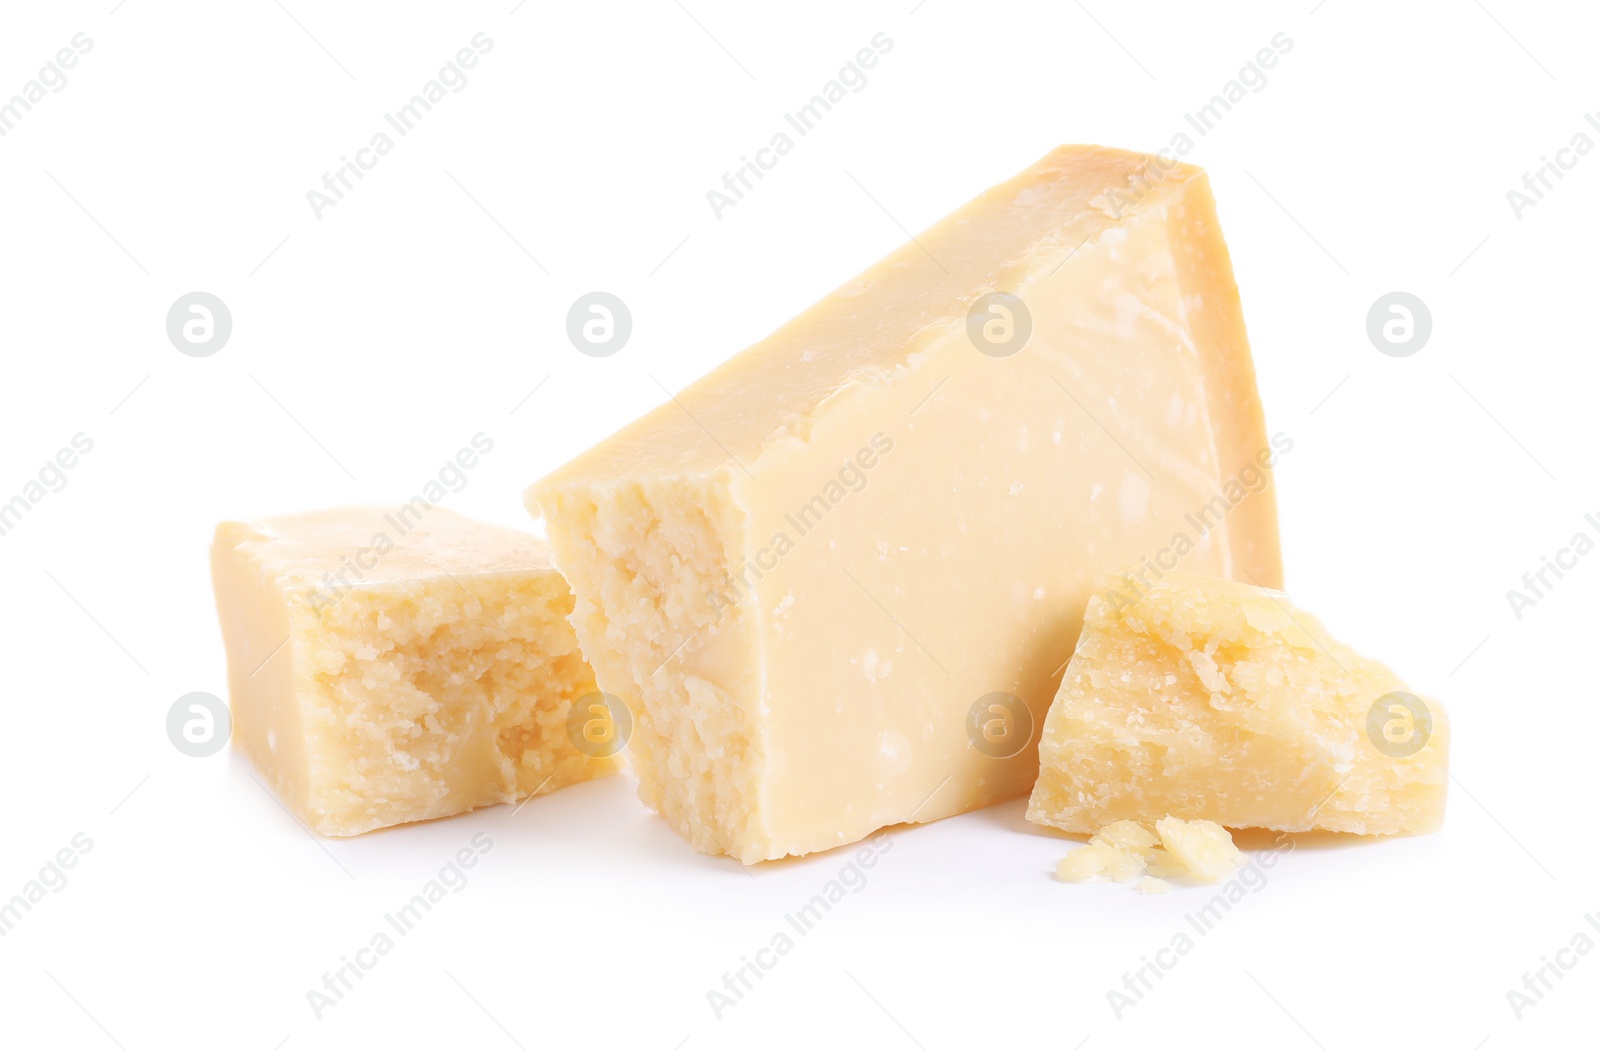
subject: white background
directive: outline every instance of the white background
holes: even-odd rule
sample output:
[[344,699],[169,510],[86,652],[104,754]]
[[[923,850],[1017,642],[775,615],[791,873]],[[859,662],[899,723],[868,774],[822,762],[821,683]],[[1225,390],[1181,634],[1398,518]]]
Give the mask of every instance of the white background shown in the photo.
[[[1173,1039],[1282,1048],[1552,1048],[1593,1044],[1600,952],[1585,956],[1519,1021],[1505,993],[1570,943],[1599,905],[1593,823],[1600,553],[1585,558],[1519,619],[1505,594],[1599,515],[1594,307],[1600,156],[1585,155],[1542,202],[1515,215],[1506,193],[1582,130],[1600,101],[1595,17],[1581,5],[1330,0],[1288,4],[875,2],[760,5],[718,0],[440,5],[106,1],[8,7],[0,34],[0,98],[16,91],[80,31],[93,48],[0,142],[0,327],[4,359],[0,501],[12,498],[80,431],[94,446],[0,543],[8,682],[0,750],[0,899],[16,893],[79,832],[93,847],[0,943],[0,1044],[94,1048],[621,1047],[1141,1048]],[[960,203],[1065,141],[1157,149],[1186,129],[1213,180],[1245,304],[1269,424],[1296,442],[1277,470],[1289,591],[1340,635],[1449,705],[1455,732],[1448,823],[1437,836],[1379,843],[1307,838],[1120,1021],[1105,993],[1170,942],[1209,893],[1062,885],[1050,873],[1071,842],[1024,822],[1022,801],[892,834],[892,849],[854,892],[719,1021],[705,997],[848,861],[848,851],[753,868],[695,854],[635,800],[628,775],[424,826],[321,842],[296,825],[231,752],[192,760],[167,741],[167,708],[188,691],[227,692],[205,554],[217,519],[409,498],[479,430],[496,444],[447,507],[521,526],[523,487],[763,334]],[[479,31],[494,42],[469,79],[319,220],[305,196]],[[305,997],[478,832],[494,846],[455,892],[319,1022]],[[716,218],[705,194],[881,31],[893,50],[738,206]],[[635,331],[614,358],[583,357],[564,335],[568,305],[593,288],[625,298]],[[1432,310],[1432,338],[1414,357],[1380,355],[1364,331],[1370,304],[1395,289],[1419,295]],[[214,357],[181,356],[164,332],[168,307],[197,288],[229,304],[234,332]],[[1281,31],[1294,43],[1266,79],[1203,138],[1184,122]]]

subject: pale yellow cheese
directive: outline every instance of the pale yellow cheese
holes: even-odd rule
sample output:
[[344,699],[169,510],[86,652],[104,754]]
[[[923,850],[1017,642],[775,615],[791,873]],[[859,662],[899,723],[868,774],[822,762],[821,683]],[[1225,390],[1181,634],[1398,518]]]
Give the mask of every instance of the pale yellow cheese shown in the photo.
[[1234,844],[1227,830],[1215,822],[1203,819],[1184,820],[1168,816],[1155,823],[1164,849],[1179,869],[1198,881],[1213,882],[1226,878],[1244,864],[1244,857]]
[[519,799],[616,770],[621,758],[576,746],[567,726],[573,703],[597,689],[568,623],[573,597],[539,538],[413,504],[394,512],[361,507],[218,525],[212,551],[213,580],[227,652],[233,739],[303,822],[324,835],[342,836]]
[[698,848],[752,861],[837,847],[894,823],[932,820],[1025,793],[1036,777],[1036,737],[1098,574],[1143,556],[1276,583],[1280,572],[1270,458],[1235,286],[1205,174],[1194,167],[1099,147],[1061,147],[1019,176],[987,191],[768,337],[530,489],[529,507],[546,517],[558,562],[578,597],[573,624],[602,686],[635,710],[632,754],[642,797]]
[[1070,882],[1081,882],[1103,876],[1119,882],[1127,882],[1145,873],[1145,860],[1138,854],[1121,849],[1116,844],[1096,840],[1072,852],[1058,863],[1057,872],[1059,879]]
[[[1390,669],[1333,639],[1316,619],[1292,606],[1282,593],[1226,580],[1175,573],[1156,576],[1110,575],[1090,602],[1082,634],[1044,726],[1040,775],[1029,804],[1028,819],[1068,831],[1092,833],[1111,822],[1204,818],[1233,828],[1259,827],[1293,832],[1318,829],[1367,834],[1415,833],[1435,830],[1443,819],[1447,779],[1448,727],[1442,705],[1414,695]],[[1164,847],[1191,867],[1226,867],[1232,857],[1208,860],[1210,847],[1158,825]]]
[[1160,837],[1143,826],[1133,821],[1118,821],[1099,830],[1096,835],[1113,843],[1124,851],[1148,857],[1162,841]]
[[1188,821],[1168,816],[1154,823],[1155,831],[1132,820],[1119,820],[1098,830],[1087,845],[1075,849],[1057,864],[1057,878],[1069,882],[1085,882],[1104,878],[1123,883],[1133,883],[1138,890],[1147,894],[1165,893],[1168,888],[1167,880],[1179,880],[1188,883],[1214,883],[1229,877],[1245,863],[1244,855],[1236,848],[1227,829],[1206,819]]

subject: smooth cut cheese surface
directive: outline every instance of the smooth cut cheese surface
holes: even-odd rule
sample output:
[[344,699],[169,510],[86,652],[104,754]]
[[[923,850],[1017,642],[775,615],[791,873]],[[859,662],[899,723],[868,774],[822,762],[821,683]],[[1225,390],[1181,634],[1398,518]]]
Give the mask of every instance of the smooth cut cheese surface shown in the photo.
[[1036,776],[1036,738],[1096,578],[1107,569],[1164,552],[1196,571],[1278,582],[1280,569],[1270,458],[1236,289],[1206,176],[1199,169],[1139,154],[1082,145],[1057,149],[1027,171],[977,197],[771,335],[528,490],[529,509],[546,518],[558,563],[577,593],[574,626],[602,686],[634,709],[632,756],[643,798],[697,848],[750,862],[846,845],[885,825],[932,820],[1026,793]]
[[251,759],[300,820],[323,835],[343,836],[519,799],[616,770],[621,760],[576,747],[567,730],[573,701],[595,693],[593,673],[580,654],[568,620],[573,600],[543,541],[524,533],[471,521],[443,509],[410,505],[397,511],[356,507],[218,526],[212,550],[213,579],[228,657],[233,743]]
[[1094,832],[1116,821],[1152,822],[1161,818],[1204,819],[1233,828],[1256,827],[1294,832],[1316,829],[1365,834],[1421,833],[1435,830],[1443,820],[1447,782],[1448,727],[1442,705],[1413,695],[1390,669],[1335,640],[1315,618],[1293,607],[1280,592],[1225,580],[1173,572],[1160,579],[1110,575],[1090,601],[1081,637],[1043,729],[1040,775],[1029,804],[1029,820],[1073,832]]

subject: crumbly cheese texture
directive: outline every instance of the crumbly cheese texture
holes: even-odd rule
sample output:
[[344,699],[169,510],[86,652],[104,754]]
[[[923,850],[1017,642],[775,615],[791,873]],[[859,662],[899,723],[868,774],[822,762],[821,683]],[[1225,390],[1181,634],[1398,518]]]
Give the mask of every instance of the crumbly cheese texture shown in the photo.
[[[1233,828],[1255,827],[1295,832],[1317,829],[1364,834],[1422,833],[1437,829],[1443,820],[1447,779],[1448,729],[1444,710],[1435,700],[1415,698],[1430,725],[1414,751],[1382,747],[1368,719],[1377,703],[1387,724],[1393,695],[1410,693],[1392,670],[1336,641],[1315,618],[1293,607],[1283,593],[1221,579],[1172,572],[1150,586],[1129,576],[1108,576],[1088,606],[1084,628],[1043,730],[1040,775],[1027,809],[1029,820],[1073,832],[1093,832],[1115,821],[1150,821],[1159,816],[1209,820]],[[1412,734],[1424,725],[1404,709],[1397,708]]]
[[233,739],[303,822],[324,835],[345,836],[523,798],[616,770],[620,759],[591,758],[573,746],[566,729],[571,703],[597,689],[568,621],[573,599],[543,540],[524,533],[474,522],[442,509],[411,505],[396,512],[356,507],[218,526],[212,550],[213,578],[228,660]]
[[1207,819],[1187,821],[1167,816],[1154,823],[1154,830],[1130,819],[1113,822],[1095,833],[1088,844],[1076,849],[1057,864],[1057,877],[1066,882],[1085,882],[1104,878],[1133,885],[1144,894],[1166,893],[1169,879],[1189,883],[1215,883],[1229,877],[1245,863],[1245,857],[1235,846],[1227,829]]
[[[578,597],[573,622],[602,687],[635,710],[631,753],[642,797],[697,848],[753,861],[838,847],[886,825],[937,819],[1026,793],[1037,773],[1036,738],[1098,574],[1171,545],[1197,571],[1278,581],[1280,569],[1270,458],[1236,289],[1206,176],[1199,169],[1121,150],[1062,146],[1019,176],[984,193],[763,340],[528,490],[529,508],[546,518],[558,562]],[[974,747],[966,725],[974,706],[994,693],[1014,697],[1015,748]]]

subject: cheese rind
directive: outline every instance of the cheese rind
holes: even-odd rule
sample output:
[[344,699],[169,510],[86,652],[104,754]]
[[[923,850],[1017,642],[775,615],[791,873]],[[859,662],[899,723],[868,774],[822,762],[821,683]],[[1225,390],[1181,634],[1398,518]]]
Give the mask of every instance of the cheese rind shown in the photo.
[[[546,519],[558,562],[578,595],[573,622],[603,689],[624,698],[637,715],[631,750],[642,797],[698,848],[753,861],[841,846],[888,824],[932,820],[1025,793],[1037,773],[1033,731],[1042,721],[1095,579],[1103,570],[1168,548],[1195,512],[1221,507],[1212,528],[1188,535],[1183,565],[1276,582],[1280,573],[1270,459],[1235,287],[1205,174],[1189,166],[1099,147],[1062,147],[1013,180],[989,190],[756,345],[529,489],[529,508]],[[1014,696],[1018,742],[974,747],[967,717],[977,702]],[[978,345],[993,332],[1006,349]],[[1030,332],[1018,350],[1007,333]]]
[[[1443,820],[1447,779],[1448,729],[1442,705],[1415,697],[1389,668],[1348,648],[1278,592],[1230,581],[1172,572],[1151,585],[1125,575],[1108,576],[1089,605],[1082,634],[1044,726],[1040,775],[1029,803],[1028,819],[1068,831],[1093,832],[1109,822],[1163,818],[1207,819],[1232,828],[1257,827],[1293,832],[1317,829],[1366,834],[1420,833],[1435,830]],[[1166,849],[1178,854],[1186,841],[1158,825]]]
[[418,516],[412,507],[387,515],[379,509],[351,508],[218,526],[211,554],[214,582],[228,658],[233,738],[302,821],[324,835],[343,836],[519,799],[616,770],[620,759],[585,755],[570,740],[566,719],[574,701],[596,690],[568,622],[572,599],[543,542],[531,535],[473,522],[436,507]]

